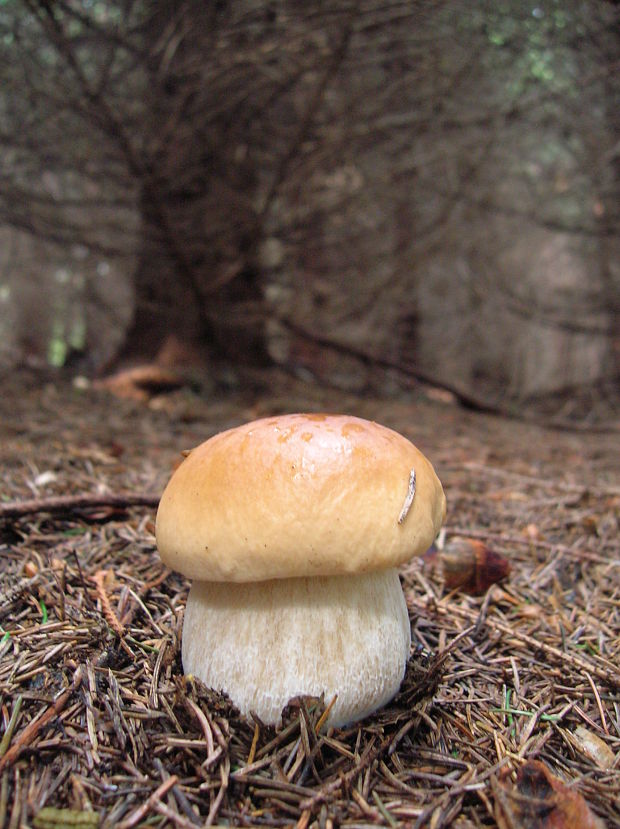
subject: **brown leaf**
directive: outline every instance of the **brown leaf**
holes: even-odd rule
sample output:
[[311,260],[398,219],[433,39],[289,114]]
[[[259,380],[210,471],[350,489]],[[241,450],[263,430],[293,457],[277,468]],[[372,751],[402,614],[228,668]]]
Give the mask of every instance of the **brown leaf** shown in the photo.
[[103,389],[120,398],[146,402],[155,394],[163,393],[180,388],[183,384],[183,380],[174,372],[155,364],[146,364],[123,370],[115,374],[96,381],[93,385],[94,388]]
[[605,741],[592,731],[579,724],[572,735],[573,739],[581,752],[596,763],[601,769],[611,769],[615,762],[615,754]]
[[499,829],[606,829],[603,821],[592,813],[582,795],[550,772],[546,765],[538,761],[529,761],[518,770],[515,786],[505,787],[495,782],[494,788],[495,800],[495,816]]

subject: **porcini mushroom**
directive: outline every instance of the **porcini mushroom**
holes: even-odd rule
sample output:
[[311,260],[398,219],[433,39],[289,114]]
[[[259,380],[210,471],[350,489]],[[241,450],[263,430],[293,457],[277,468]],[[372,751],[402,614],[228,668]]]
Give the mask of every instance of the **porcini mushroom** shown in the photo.
[[183,626],[182,656],[184,672],[196,675],[212,688],[225,691],[245,716],[253,712],[267,723],[276,724],[287,701],[298,695],[324,696],[326,702],[337,696],[328,721],[336,727],[362,718],[391,700],[401,684],[410,647],[410,625],[397,567],[411,557],[426,552],[446,515],[443,489],[429,461],[409,440],[392,430],[370,421],[346,415],[294,414],[264,418],[218,434],[191,451],[172,476],[162,496],[156,522],[157,545],[164,563],[192,579]]

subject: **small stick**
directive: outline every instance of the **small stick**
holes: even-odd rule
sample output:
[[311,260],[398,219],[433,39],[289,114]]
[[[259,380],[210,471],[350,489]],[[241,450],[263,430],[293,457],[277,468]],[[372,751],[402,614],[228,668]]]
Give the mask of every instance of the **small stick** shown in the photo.
[[600,696],[599,692],[590,674],[586,670],[585,674],[593,691],[601,719],[601,724],[605,733],[609,735],[609,730],[606,721],[605,713]]
[[302,813],[296,824],[295,829],[307,829],[310,820],[311,814],[312,814],[310,810],[306,810],[302,812]]
[[207,749],[207,759],[203,765],[210,765],[223,753],[220,745],[216,751],[213,739],[213,732],[208,718],[200,708],[193,700],[186,698],[185,701],[187,706],[195,715],[199,722],[203,732]]
[[220,788],[211,806],[204,826],[212,826],[223,799],[228,787],[229,761],[227,757],[224,762],[226,766],[225,770],[221,765],[219,767],[221,782]]
[[8,774],[3,774],[0,783],[0,826],[4,827],[8,803]]
[[124,820],[117,825],[118,829],[130,829],[145,817],[151,809],[156,808],[162,796],[177,784],[179,779],[177,775],[172,775],[159,786],[149,797],[146,801]]
[[[160,800],[154,803],[154,809],[159,813],[163,815],[182,829],[195,829],[197,824],[172,809]],[[175,795],[178,791],[180,790],[175,790]]]
[[395,829],[398,825],[394,818],[390,813],[385,806],[377,793],[373,789],[372,794],[378,809],[388,824]]
[[327,783],[320,789],[300,802],[299,806],[302,811],[307,810],[312,811],[318,804],[326,801],[337,791],[342,787],[348,785],[359,774],[363,771],[378,757],[386,750],[394,739],[394,735],[390,735],[378,744],[374,739],[367,745],[359,759],[355,765],[351,770]]
[[122,639],[124,634],[124,629],[113,609],[105,588],[105,580],[108,571],[100,569],[89,579],[95,583],[97,595],[101,603],[103,615],[110,626],[118,636]]
[[[152,589],[158,586],[169,577],[172,571],[166,568],[160,575],[152,580],[145,582],[137,592],[138,597],[143,597]],[[138,608],[138,604],[136,603],[124,612],[120,620],[121,624],[126,627],[130,625]]]
[[253,738],[246,764],[248,766],[252,764],[254,760],[255,755],[260,732],[258,723],[255,723],[255,726]]
[[1,742],[0,743],[0,758],[2,758],[6,753],[8,749],[18,720],[23,698],[21,694],[16,699],[13,710]]
[[101,602],[102,610],[103,615],[111,629],[117,634],[121,646],[126,653],[133,659],[135,656],[127,644],[124,638],[125,630],[113,609],[105,588],[105,578],[108,571],[104,570],[99,570],[92,576],[88,578],[95,583],[97,596]]
[[51,513],[59,513],[76,511],[98,507],[111,507],[124,508],[135,506],[157,507],[161,496],[152,494],[131,494],[87,494],[67,496],[57,496],[19,501],[11,501],[0,504],[0,518],[17,518],[42,512]]
[[315,726],[315,733],[318,734],[321,728],[327,719],[333,707],[336,702],[338,694],[336,694],[332,699],[328,705],[324,710],[318,720]]
[[398,518],[398,523],[399,525],[403,523],[412,505],[416,490],[416,473],[414,468],[412,468],[410,474],[407,494],[402,508]]
[[590,551],[559,544],[534,538],[513,536],[501,532],[497,533],[472,529],[468,527],[460,527],[453,525],[448,525],[443,528],[450,536],[454,535],[461,536],[504,544],[514,544],[553,551],[574,557],[600,563],[607,564],[610,559]]
[[14,744],[9,748],[0,760],[0,774],[6,766],[15,761],[23,749],[29,745],[44,726],[64,709],[71,695],[80,685],[82,681],[82,669],[80,665],[74,673],[72,684],[61,693],[52,705],[29,723],[17,737]]

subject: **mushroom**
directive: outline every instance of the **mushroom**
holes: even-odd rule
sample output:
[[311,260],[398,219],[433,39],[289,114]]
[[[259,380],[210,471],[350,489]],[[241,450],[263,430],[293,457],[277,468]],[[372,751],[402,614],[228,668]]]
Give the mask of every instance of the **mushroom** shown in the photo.
[[328,702],[337,697],[328,717],[331,725],[339,726],[361,719],[389,701],[400,688],[410,650],[410,622],[396,567],[411,557],[426,552],[445,518],[445,496],[430,462],[408,439],[382,425],[352,416],[320,414],[291,414],[261,419],[217,434],[191,451],[172,476],[159,503],[156,525],[157,546],[164,563],[192,579],[183,625],[182,656],[184,672],[197,676],[209,687],[226,692],[244,716],[253,712],[265,723],[276,724],[289,699],[300,695],[321,696]]

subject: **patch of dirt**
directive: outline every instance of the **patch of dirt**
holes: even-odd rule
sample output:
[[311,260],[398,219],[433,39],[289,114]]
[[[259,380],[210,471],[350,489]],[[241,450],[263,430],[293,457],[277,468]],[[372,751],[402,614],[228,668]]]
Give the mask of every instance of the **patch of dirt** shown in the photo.
[[[202,398],[183,389],[141,404],[27,375],[5,379],[0,405],[0,503],[71,495],[118,496],[116,501],[0,519],[0,825],[132,827],[142,825],[189,827],[210,824],[316,827],[373,825],[494,827],[523,765],[535,758],[571,787],[609,827],[620,826],[620,475],[617,432],[560,431],[474,413],[414,392],[406,399],[362,399],[275,377],[241,395]],[[304,699],[291,704],[280,730],[242,719],[225,698],[182,676],[179,642],[188,582],[161,566],[154,545],[154,506],[122,505],[125,493],[152,505],[184,451],[229,426],[267,414],[303,410],[344,411],[384,423],[410,437],[434,463],[449,500],[445,544],[458,536],[480,541],[512,563],[509,577],[480,596],[445,589],[440,554],[411,562],[401,572],[416,642],[400,694],[386,708],[354,727],[328,731],[321,727],[322,703]]]

